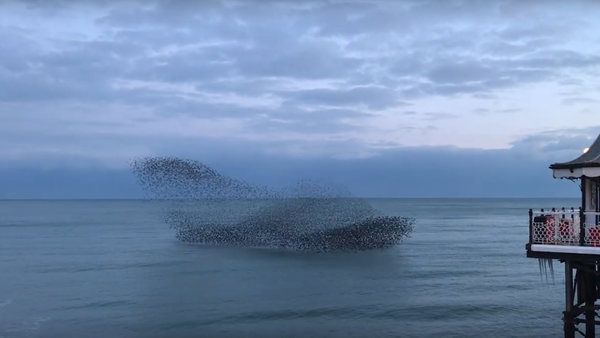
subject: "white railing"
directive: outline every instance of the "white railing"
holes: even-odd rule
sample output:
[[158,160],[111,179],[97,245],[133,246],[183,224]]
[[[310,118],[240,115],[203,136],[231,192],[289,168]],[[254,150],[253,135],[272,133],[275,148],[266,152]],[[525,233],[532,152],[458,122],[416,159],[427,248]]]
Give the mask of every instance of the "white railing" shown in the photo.
[[[591,212],[587,211],[582,213],[579,209],[564,209],[566,210],[537,211],[530,210],[530,244],[546,244],[576,246],[591,246],[600,247],[600,212]],[[582,227],[581,218],[584,215],[585,222]],[[583,238],[581,235],[583,230]]]

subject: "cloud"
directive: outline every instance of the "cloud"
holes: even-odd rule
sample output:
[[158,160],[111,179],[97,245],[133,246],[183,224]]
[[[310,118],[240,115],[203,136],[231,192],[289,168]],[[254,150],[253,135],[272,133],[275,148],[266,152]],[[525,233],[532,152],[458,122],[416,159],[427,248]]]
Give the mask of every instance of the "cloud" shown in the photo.
[[572,98],[567,98],[562,100],[562,104],[567,105],[573,105],[586,104],[598,102],[597,100],[588,98],[580,97],[570,97]]
[[[204,144],[204,147],[171,153],[187,158],[199,159],[221,172],[253,183],[275,188],[279,188],[293,184],[298,179],[313,178],[346,185],[355,196],[372,197],[552,197],[578,196],[578,188],[572,183],[553,180],[548,166],[551,162],[520,155],[508,150],[484,150],[443,147],[414,147],[398,148],[391,144],[392,148],[382,149],[377,154],[364,157],[339,158],[291,157],[275,152],[267,152],[252,146],[240,150],[227,147],[211,148],[212,144]],[[0,198],[139,198],[144,196],[135,183],[135,178],[125,169],[108,170],[99,168],[66,169],[58,167],[43,170],[28,168],[0,168],[0,183],[4,187],[0,194]],[[233,156],[224,157],[217,154],[224,150]],[[558,160],[570,159],[564,157]]]
[[500,109],[495,111],[495,112],[502,113],[514,113],[522,111],[522,109],[518,108],[510,108],[508,109]]
[[486,115],[490,113],[491,112],[490,109],[484,108],[476,108],[474,111],[475,114],[482,115]]
[[524,137],[512,143],[511,151],[516,154],[532,157],[543,160],[554,162],[564,162],[575,158],[580,155],[585,148],[590,146],[600,133],[600,126],[590,126],[590,127],[574,129],[575,128],[548,130]]
[[448,119],[454,119],[458,117],[458,116],[453,114],[447,113],[433,113],[429,112],[424,114],[424,118],[425,120],[434,121]]
[[286,161],[373,161],[381,157],[408,156],[403,152],[418,147],[439,147],[439,158],[448,146],[500,150],[512,156],[530,156],[541,161],[573,151],[588,139],[576,135],[582,121],[568,118],[584,108],[594,112],[598,103],[600,53],[593,33],[599,26],[593,14],[599,5],[581,0],[570,5],[506,0],[489,1],[301,1],[84,1],[28,1],[3,2],[0,6],[0,41],[9,52],[0,56],[0,167],[99,167],[122,168],[131,156],[185,154],[185,149],[197,149],[189,155],[216,161],[223,157],[235,159],[241,152],[282,163]]
[[396,107],[409,104],[399,101],[398,95],[395,91],[388,88],[374,87],[356,87],[344,90],[340,89],[317,89],[297,91],[290,93],[284,93],[284,97],[288,96],[288,103],[293,103],[300,105],[332,106],[337,107],[359,107],[363,106],[368,109],[375,110],[380,110],[392,107]]
[[568,79],[567,77],[567,79],[559,81],[560,84],[564,86],[581,86],[585,84],[585,82],[579,79]]

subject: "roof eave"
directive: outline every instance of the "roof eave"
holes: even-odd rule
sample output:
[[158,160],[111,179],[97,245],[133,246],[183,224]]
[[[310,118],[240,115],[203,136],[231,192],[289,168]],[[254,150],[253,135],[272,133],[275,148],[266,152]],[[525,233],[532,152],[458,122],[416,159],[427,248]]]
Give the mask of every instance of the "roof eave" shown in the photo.
[[553,170],[558,169],[574,169],[585,168],[600,167],[600,163],[594,162],[587,162],[585,163],[556,163],[549,166],[549,168]]

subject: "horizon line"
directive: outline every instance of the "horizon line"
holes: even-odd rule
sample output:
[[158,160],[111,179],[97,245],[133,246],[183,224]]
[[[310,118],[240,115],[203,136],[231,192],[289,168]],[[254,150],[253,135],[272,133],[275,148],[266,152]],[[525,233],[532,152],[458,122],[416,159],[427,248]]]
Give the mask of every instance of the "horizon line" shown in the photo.
[[[542,200],[559,199],[580,199],[580,197],[545,197],[547,196],[539,197],[483,197],[479,196],[467,197],[372,197],[352,196],[350,197],[335,197],[333,198],[346,199],[390,199],[405,200],[409,199],[416,200],[444,199],[453,200],[488,199],[486,200],[497,199],[538,199]],[[0,198],[0,201],[149,201],[189,201],[212,200],[210,199],[160,199],[138,198]],[[278,198],[240,198],[236,199],[230,199],[233,200],[267,200],[280,199]],[[301,197],[304,198],[320,198],[318,197]],[[294,199],[292,198],[281,198],[284,199]]]

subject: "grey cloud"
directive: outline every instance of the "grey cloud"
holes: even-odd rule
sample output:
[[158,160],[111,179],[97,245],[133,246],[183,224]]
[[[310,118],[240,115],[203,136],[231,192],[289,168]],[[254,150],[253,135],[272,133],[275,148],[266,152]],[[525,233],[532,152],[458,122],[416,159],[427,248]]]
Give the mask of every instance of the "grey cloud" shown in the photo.
[[401,77],[407,77],[417,79],[421,77],[425,77],[423,73],[427,71],[427,63],[425,57],[424,52],[416,50],[418,51],[410,51],[407,53],[399,53],[399,55],[395,55],[389,62],[388,68],[392,76]]
[[352,86],[364,86],[365,84],[382,87],[396,89],[404,85],[408,86],[413,82],[403,80],[386,73],[381,73],[380,68],[382,66],[369,61],[362,65],[360,70],[349,75],[346,81],[347,85]]
[[514,113],[522,111],[522,109],[518,108],[510,108],[508,109],[503,109],[495,110],[495,112],[502,113]]
[[484,93],[488,93],[492,90],[487,88],[482,84],[478,83],[456,84],[447,84],[439,85],[431,83],[418,83],[413,87],[400,90],[400,92],[406,99],[414,99],[423,97],[439,95],[440,96],[452,96],[462,94],[482,95]]
[[17,42],[23,45],[13,47],[16,53],[6,53],[2,55],[12,55],[12,60],[1,59],[3,65],[10,72],[0,73],[0,87],[3,91],[0,95],[0,100],[7,101],[56,100],[72,99],[96,101],[113,94],[107,81],[113,76],[121,74],[125,71],[122,60],[118,60],[119,55],[135,55],[135,47],[108,41],[96,41],[85,43],[72,42],[66,49],[60,51],[44,52],[39,45],[24,37],[18,38],[14,34],[7,40]]
[[518,55],[519,56],[525,56],[533,52],[536,52],[546,47],[550,47],[554,45],[553,39],[549,38],[540,38],[538,39],[532,40],[522,43],[507,42],[501,40],[497,40],[485,43],[482,44],[481,49],[486,51],[487,53],[495,55],[512,56]]
[[248,123],[248,126],[260,131],[277,133],[286,132],[291,132],[307,134],[307,135],[314,134],[328,135],[338,133],[338,132],[357,131],[363,129],[361,126],[349,125],[341,121],[323,120],[320,115],[313,118],[305,117],[301,119],[286,119],[281,121],[269,119],[254,120]]
[[276,76],[313,79],[345,78],[351,72],[357,69],[363,62],[360,58],[344,56],[340,50],[328,43],[322,42],[314,42],[294,46],[288,49],[279,49],[276,53],[265,50],[252,50],[244,53],[244,59],[238,59],[236,67],[240,74],[246,76]]
[[478,108],[474,110],[474,113],[480,115],[488,115],[492,113],[496,113],[505,114],[514,113],[522,111],[522,109],[518,108],[498,109],[492,110],[485,108]]
[[[83,5],[108,9],[108,14],[99,20],[95,37],[76,40],[71,36],[45,37],[43,33],[18,27],[0,27],[0,39],[10,52],[0,55],[0,101],[42,103],[47,107],[59,107],[56,102],[77,102],[109,109],[116,104],[127,106],[133,111],[154,111],[166,121],[186,115],[201,118],[228,117],[248,122],[249,132],[262,133],[267,140],[273,132],[301,131],[308,135],[356,131],[356,126],[345,124],[342,120],[368,117],[368,111],[392,108],[402,111],[408,102],[430,96],[470,95],[475,98],[495,99],[499,89],[516,88],[521,85],[552,80],[563,84],[578,83],[580,74],[588,74],[600,64],[600,57],[567,48],[563,43],[576,35],[583,19],[567,17],[556,26],[549,6],[527,4],[526,12],[536,14],[528,21],[512,20],[522,16],[524,5],[513,2],[443,1],[394,2],[390,1],[332,1],[289,2],[158,1],[146,2],[89,1]],[[121,80],[132,82],[153,82],[154,86],[119,88],[114,85]],[[268,99],[275,103],[263,105],[238,104],[239,97],[249,100]],[[52,10],[57,13],[73,9],[72,2],[64,1]],[[320,106],[339,107],[337,110],[310,112],[301,108],[315,108]],[[48,10],[48,2],[31,1],[30,8]],[[219,103],[206,99],[212,94],[221,94]],[[430,120],[441,117],[423,115]],[[183,86],[193,93],[183,93]]]
[[175,97],[171,97],[160,101],[154,108],[158,113],[166,118],[182,115],[193,116],[197,118],[250,118],[267,113],[271,110],[267,108],[251,108],[229,103],[208,103],[197,100],[186,99]]
[[[297,29],[307,29],[307,27],[294,27],[282,14],[291,14],[280,6],[261,6],[255,3],[239,9],[222,6],[218,10],[211,5],[209,10],[200,11],[195,4],[190,4],[194,9],[187,9],[178,2],[171,6],[161,5],[154,9],[133,15],[144,19],[134,19],[123,13],[119,15],[114,14],[102,20],[110,23],[131,25],[135,22],[139,25],[159,22],[184,29],[192,29],[201,35],[194,34],[196,39],[230,39],[252,45],[250,49],[229,51],[229,55],[237,60],[231,69],[247,76],[284,76],[314,78],[344,77],[349,69],[355,69],[362,63],[361,59],[344,56],[334,44],[316,40],[300,42]],[[237,24],[240,19],[244,24]],[[214,24],[206,24],[213,20]],[[193,13],[203,13],[197,16]],[[235,26],[235,32],[230,28]],[[272,29],[275,25],[279,29]]]
[[429,112],[431,113],[424,113],[423,116],[424,116],[423,119],[426,120],[434,121],[446,119],[453,119],[458,117],[457,115],[448,113],[435,113]]
[[258,130],[274,132],[286,132],[286,131],[307,133],[308,134],[334,134],[340,132],[356,131],[365,130],[364,126],[349,124],[344,120],[364,117],[370,115],[358,110],[346,109],[321,109],[308,111],[308,110],[290,108],[280,111],[264,111],[261,117],[254,120],[248,124]]
[[512,149],[514,151],[520,152],[524,154],[534,154],[540,158],[546,158],[550,161],[571,160],[581,153],[583,149],[591,144],[589,138],[581,135],[554,136],[546,135],[535,135],[523,139],[514,143]]
[[539,69],[557,67],[569,69],[572,68],[585,68],[591,66],[596,66],[600,64],[600,56],[594,55],[588,55],[570,50],[556,49],[555,50],[541,51],[531,55],[531,58],[519,62],[523,66],[527,66]]
[[580,97],[572,97],[570,98],[566,98],[561,101],[563,105],[571,105],[586,104],[599,102],[597,100],[588,98]]
[[[398,148],[403,146],[401,143],[393,141],[377,141],[379,142],[375,142],[370,145],[374,148],[379,149]],[[412,128],[408,127],[407,126],[408,130],[412,130]]]
[[[532,36],[536,31],[535,39],[520,47],[540,53],[534,61],[501,59],[473,59],[461,54],[461,50],[472,48],[475,40],[447,26],[432,29],[438,36],[409,37],[407,46],[401,49],[391,41],[385,44],[389,56],[364,55],[360,57],[348,56],[334,42],[305,37],[312,27],[319,27],[320,37],[328,26],[350,21],[353,27],[361,27],[361,32],[352,32],[350,27],[338,28],[355,37],[354,41],[376,41],[368,33],[367,25],[356,25],[355,20],[370,20],[371,24],[387,23],[404,16],[414,18],[440,16],[450,19],[449,13],[467,17],[474,13],[491,15],[489,6],[482,6],[474,2],[465,2],[461,5],[442,3],[443,12],[438,2],[421,2],[408,6],[388,2],[368,3],[322,3],[295,9],[284,3],[278,6],[251,4],[232,6],[216,1],[199,3],[169,2],[158,2],[146,9],[123,5],[98,22],[117,28],[115,32],[116,41],[99,41],[89,43],[87,47],[71,47],[67,54],[48,56],[42,61],[50,67],[63,63],[82,64],[75,59],[85,59],[93,61],[79,66],[79,73],[87,74],[88,80],[96,76],[128,76],[136,79],[180,82],[193,81],[208,87],[211,81],[232,76],[270,77],[274,76],[319,79],[335,78],[342,79],[354,78],[370,60],[385,66],[396,76],[427,77],[432,83],[401,89],[407,99],[426,95],[487,94],[494,89],[548,79],[555,73],[553,67],[584,67],[596,65],[599,60],[570,51],[540,52],[540,41],[552,41],[550,37],[570,31],[565,29],[544,29],[548,24],[536,22],[525,28],[513,28],[483,34],[491,40],[507,38],[514,39],[520,36]],[[183,45],[190,46],[189,50],[153,57],[146,55],[150,48],[155,50]],[[214,41],[212,46],[192,47],[199,41]],[[366,45],[358,45],[354,42],[356,52],[367,52]],[[394,80],[389,76],[384,85],[394,87]],[[157,25],[167,25],[169,30],[153,28]],[[417,19],[410,19],[409,24],[416,27]],[[331,20],[331,15],[339,15],[340,20]],[[381,33],[392,34],[388,29]],[[281,29],[271,29],[275,24]],[[534,66],[539,69],[524,69]],[[370,75],[374,82],[377,77]]]
[[[309,114],[323,118],[343,119],[352,118],[358,118],[371,116],[371,114],[357,109],[337,109],[321,109],[313,110],[309,111]],[[301,111],[297,110],[292,113],[290,111],[286,110],[284,114],[289,115],[293,114],[299,117],[305,116],[306,111]]]
[[[541,151],[548,153],[553,152],[558,152],[568,150],[566,151],[571,151],[575,150],[579,147],[580,152],[586,147],[590,145],[590,138],[583,136],[570,136],[568,137],[564,137],[559,140],[560,141],[549,143],[541,148]],[[582,148],[581,145],[585,145]]]
[[490,91],[481,84],[444,84],[446,85],[431,86],[429,91],[427,93],[431,95],[435,95],[450,96],[458,94],[465,94],[485,92]]
[[566,79],[558,81],[558,83],[564,86],[581,86],[585,84],[583,80],[579,79],[575,79],[571,78],[572,79]]
[[491,100],[489,99],[494,99],[498,98],[498,96],[490,93],[476,93],[472,95],[472,97],[482,99]]
[[28,37],[25,30],[17,27],[10,27],[0,26],[0,41],[2,41],[3,49],[10,51],[10,53],[0,53],[0,67],[10,72],[23,72],[30,69],[29,59],[31,55],[36,53],[40,47],[34,40]]
[[293,106],[281,109],[275,109],[268,111],[263,110],[263,114],[261,114],[261,118],[267,118],[279,120],[285,120],[289,122],[300,121],[304,119],[308,120],[312,123],[317,123],[321,121],[326,122],[339,122],[343,120],[362,118],[371,116],[372,115],[357,109],[324,108],[314,109],[309,109],[297,108]]
[[430,82],[428,93],[436,93],[442,95],[449,95],[475,93],[485,93],[493,90],[527,83],[538,82],[551,79],[557,75],[556,69],[581,69],[593,66],[600,65],[600,57],[588,56],[572,51],[552,51],[543,56],[532,55],[533,59],[510,60],[484,59],[479,60],[469,59],[463,61],[435,62],[436,66],[426,74]]
[[[431,26],[435,27],[444,26],[448,27],[455,23],[465,19],[470,19],[475,15],[487,12],[495,6],[487,3],[483,5],[476,1],[463,1],[459,2],[449,1],[404,1],[400,2],[384,1],[372,1],[365,4],[350,6],[346,4],[331,4],[321,9],[322,16],[309,17],[309,20],[319,22],[322,34],[329,36],[348,36],[366,33],[371,34],[381,34],[401,31],[405,34],[411,34],[418,30],[418,25],[425,21]],[[326,10],[338,13],[337,20],[323,20],[337,15]]]
[[[396,28],[404,22],[406,22],[406,13],[402,11],[387,11],[379,6],[377,2],[373,2],[337,3],[333,2],[317,7],[318,11],[309,11],[305,17],[306,21],[318,23],[318,34],[325,37],[332,36],[350,36],[368,33],[376,33]],[[393,4],[396,9],[398,9],[397,5]]]
[[499,33],[499,38],[504,40],[513,42],[530,41],[539,41],[539,39],[543,39],[549,36],[566,37],[573,33],[574,27],[571,26],[562,22],[545,22],[533,21],[533,23],[529,22],[522,26],[517,26],[517,25],[506,28]]
[[428,73],[427,76],[433,82],[444,85],[446,84],[455,83],[476,82],[486,80],[497,77],[497,71],[490,67],[483,66],[485,65],[463,62],[465,63],[449,63],[437,66]]
[[[527,69],[526,60],[521,63],[513,61],[484,59],[478,60],[467,58],[462,61],[433,60],[428,63],[436,66],[428,70],[421,66],[409,66],[404,70],[395,69],[398,76],[417,76],[421,74],[427,78],[428,82],[413,81],[413,86],[402,90],[405,97],[415,98],[421,96],[434,95],[451,96],[459,94],[470,94],[488,98],[492,97],[491,91],[498,89],[551,79],[556,73],[550,66],[545,69]],[[426,73],[419,73],[419,69],[426,70]]]
[[190,1],[167,0],[163,1],[154,1],[141,7],[141,2],[128,3],[129,6],[121,6],[117,8],[113,8],[108,15],[98,20],[97,23],[111,26],[115,25],[121,27],[155,26],[188,25],[193,22],[205,20],[216,14],[223,14],[223,10],[228,8],[224,6],[223,1],[213,0],[209,0],[196,2]]
[[[173,29],[165,30],[164,28],[152,27],[148,27],[146,28],[125,28],[116,30],[112,35],[115,41],[122,42],[129,44],[133,44],[137,43],[158,50],[170,47],[184,46],[193,44],[203,40],[200,39],[188,29]],[[223,42],[228,40],[221,38]]]
[[218,93],[241,93],[253,96],[259,96],[267,94],[273,94],[280,91],[284,87],[290,83],[286,81],[276,78],[256,78],[234,77],[223,78],[213,81],[197,82],[195,88],[200,91]]
[[64,101],[110,104],[120,102],[131,104],[152,104],[166,97],[173,97],[161,92],[156,92],[140,89],[130,89],[114,90],[107,79],[90,77],[88,82],[84,82],[85,76],[81,75],[72,75],[81,78],[80,80],[61,79],[44,73],[25,73],[25,74],[0,77],[0,102],[37,102],[56,103]]
[[594,126],[590,127],[577,129],[559,129],[542,132],[520,138],[512,143],[511,151],[517,154],[536,157],[545,160],[554,162],[570,160],[581,154],[584,148],[590,146],[593,141],[600,133],[600,126]]
[[[467,15],[475,13],[490,15],[488,6],[481,6],[474,2],[465,2],[461,5],[445,4],[446,10],[441,12],[439,2],[423,2],[416,6],[402,6],[382,2],[378,3],[334,3],[281,12],[300,19],[295,25],[283,24],[279,31],[265,30],[263,24],[253,28],[247,36],[257,43],[258,50],[249,50],[245,55],[244,60],[239,60],[236,68],[242,75],[257,76],[302,76],[310,78],[331,77],[338,77],[350,74],[363,64],[359,59],[345,57],[329,43],[305,42],[295,45],[289,43],[295,39],[289,30],[303,27],[305,29],[315,22],[320,24],[320,35],[327,30],[328,25],[338,25],[338,30],[335,34],[345,33],[351,35],[368,32],[368,23],[357,25],[354,20],[371,20],[372,24],[384,22],[389,23],[393,18],[397,23],[399,15],[416,17],[438,15],[444,11],[444,17],[448,17],[448,11],[461,15]],[[521,83],[548,79],[554,72],[549,68],[559,66],[589,66],[597,64],[595,59],[577,57],[575,54],[549,57],[538,59],[533,62],[521,61],[511,62],[466,60],[461,63],[445,64],[443,59],[429,61],[430,65],[439,65],[429,69],[419,60],[423,56],[413,53],[402,55],[391,69],[398,75],[407,75],[416,76],[425,72],[438,86],[433,90],[425,90],[423,94],[453,95],[463,93],[485,93],[491,90]],[[547,45],[558,34],[568,34],[571,30],[550,26],[542,21],[538,23],[534,22],[528,27],[515,27],[496,32],[498,39],[520,40],[524,37],[536,38],[521,46],[524,51],[534,52]],[[433,51],[444,48],[446,54],[451,46],[461,46],[455,41],[463,41],[462,45],[466,48],[472,44],[472,39],[459,37],[455,34],[454,42],[444,45],[448,38],[431,38],[427,49]],[[242,15],[247,22],[261,16],[269,20],[265,13],[272,13],[274,9],[263,6],[255,6],[251,8],[244,8],[249,14]],[[276,45],[279,52],[266,57],[258,52]],[[546,69],[521,69],[533,65],[546,67]],[[378,13],[393,13],[390,18],[378,17]],[[231,8],[221,14],[234,15],[235,8]],[[353,22],[350,28],[339,24],[348,21]],[[352,32],[352,27],[361,27],[362,32]],[[465,84],[470,81],[479,81],[483,84]],[[413,41],[412,47],[425,47]],[[339,20],[330,20],[335,15],[339,15]],[[418,94],[418,90],[414,90],[406,94]],[[158,10],[152,15],[159,15]],[[158,17],[150,17],[157,21]],[[337,62],[331,62],[334,58]]]
[[114,74],[120,73],[127,68],[121,65],[142,55],[147,49],[141,42],[128,42],[108,40],[95,40],[93,41],[73,41],[69,42],[59,51],[45,53],[41,51],[37,60],[45,67],[49,70],[54,69],[58,69],[65,70],[68,66],[74,72],[92,70],[96,70],[99,74],[90,74],[93,75],[98,75],[107,70]]
[[233,61],[222,55],[217,51],[210,48],[198,48],[192,51],[179,53],[173,55],[144,58],[138,61],[133,69],[127,73],[131,78],[149,81],[158,81],[182,83],[191,82],[208,82],[235,75],[232,65]]
[[349,106],[364,105],[370,109],[376,110],[380,110],[395,106],[408,105],[408,103],[399,101],[399,96],[395,91],[388,88],[374,87],[357,87],[343,90],[325,89],[319,89],[291,92],[293,93],[284,93],[283,96],[298,104],[330,105],[335,106]]
[[[543,35],[545,31],[553,34],[562,39],[569,37],[576,32],[578,27],[586,29],[589,28],[589,22],[582,20],[582,13],[593,12],[599,8],[597,2],[584,0],[567,3],[559,0],[537,1],[529,1],[511,0],[505,2],[499,6],[499,13],[502,17],[513,20],[523,22],[523,24],[518,26],[509,28],[510,33],[506,37],[516,39],[526,37]],[[552,9],[552,11],[543,9]]]
[[420,87],[426,85],[415,85],[414,87],[402,89],[399,91],[404,98],[409,99],[414,99],[422,97],[428,94]]
[[[273,188],[287,186],[303,178],[319,178],[345,185],[356,196],[379,197],[553,197],[576,196],[577,190],[573,184],[563,185],[553,179],[547,167],[547,161],[516,157],[509,151],[482,151],[426,147],[380,149],[380,155],[363,157],[359,152],[350,157],[339,159],[329,159],[305,157],[292,158],[258,150],[263,145],[249,145],[245,147],[231,148],[208,142],[202,150],[187,147],[187,151],[176,155],[199,160],[228,175]],[[144,195],[136,188],[135,179],[127,169],[107,170],[98,162],[81,160],[85,164],[85,168],[67,169],[54,163],[53,168],[42,170],[13,165],[9,168],[0,168],[0,198],[140,198]],[[225,147],[233,155],[229,157],[218,156],[215,152],[222,152]],[[346,150],[348,140],[332,145]],[[445,176],[436,174],[440,167],[445,168]],[[294,147],[294,144],[286,144],[281,147]]]
[[108,96],[107,89],[104,85],[92,82],[88,83],[82,83],[66,81],[60,82],[55,78],[47,76],[47,74],[23,74],[0,77],[0,101],[9,102],[55,101],[72,99],[71,100],[99,101]]

